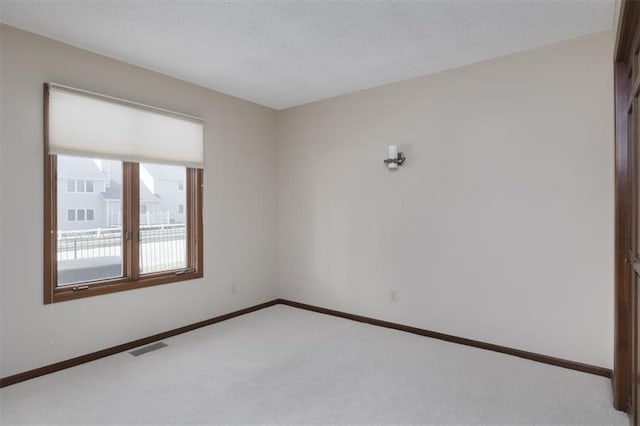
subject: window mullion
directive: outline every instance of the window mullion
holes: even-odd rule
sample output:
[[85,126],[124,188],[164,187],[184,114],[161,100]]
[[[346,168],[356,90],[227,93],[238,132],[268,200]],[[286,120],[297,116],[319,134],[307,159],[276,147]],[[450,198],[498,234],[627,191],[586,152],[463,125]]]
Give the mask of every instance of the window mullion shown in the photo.
[[186,265],[187,269],[194,268],[193,232],[193,204],[194,196],[193,191],[194,177],[192,168],[187,168],[186,173],[185,185],[186,205],[185,219],[186,233],[185,231],[186,239]]
[[126,277],[131,280],[137,280],[139,277],[139,163],[124,162],[124,168],[123,201],[123,226],[124,244],[123,242],[125,268],[124,269]]

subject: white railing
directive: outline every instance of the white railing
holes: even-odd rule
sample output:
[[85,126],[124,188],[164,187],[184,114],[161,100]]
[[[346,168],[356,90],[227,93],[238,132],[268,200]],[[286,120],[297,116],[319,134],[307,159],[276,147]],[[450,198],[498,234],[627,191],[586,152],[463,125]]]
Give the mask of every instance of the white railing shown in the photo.
[[[158,225],[141,225],[139,238],[140,244],[140,265],[142,273],[181,268],[186,266],[186,224],[160,224]],[[94,229],[74,231],[59,231],[57,237],[57,258],[59,262],[105,257],[121,257],[123,237],[121,228],[109,228],[107,229]]]

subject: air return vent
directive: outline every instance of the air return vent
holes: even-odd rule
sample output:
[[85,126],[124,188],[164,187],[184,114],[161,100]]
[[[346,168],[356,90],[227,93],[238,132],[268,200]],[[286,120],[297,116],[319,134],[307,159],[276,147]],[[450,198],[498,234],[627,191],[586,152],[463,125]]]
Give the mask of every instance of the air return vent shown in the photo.
[[136,357],[147,353],[153,351],[169,346],[163,342],[159,342],[128,352],[132,355]]

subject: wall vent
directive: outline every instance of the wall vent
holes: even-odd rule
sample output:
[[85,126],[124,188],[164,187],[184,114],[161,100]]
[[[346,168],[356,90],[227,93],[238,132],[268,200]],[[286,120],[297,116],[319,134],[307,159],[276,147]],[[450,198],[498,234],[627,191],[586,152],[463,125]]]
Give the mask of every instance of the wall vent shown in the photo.
[[132,355],[137,357],[146,353],[160,349],[169,346],[163,342],[159,342],[128,352]]

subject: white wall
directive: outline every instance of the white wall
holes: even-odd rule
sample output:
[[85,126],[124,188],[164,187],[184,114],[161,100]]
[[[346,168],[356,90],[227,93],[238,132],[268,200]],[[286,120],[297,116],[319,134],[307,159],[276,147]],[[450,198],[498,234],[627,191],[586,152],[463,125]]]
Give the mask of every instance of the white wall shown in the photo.
[[[278,113],[279,297],[600,366],[612,368],[613,326],[613,176],[612,33],[606,33],[286,110]],[[408,157],[405,167],[391,173],[382,164],[387,144],[398,144]],[[398,291],[398,303],[390,303],[389,292]]]
[[[0,271],[1,347],[1,378],[6,376],[108,347],[277,298],[276,267],[276,112],[272,110],[6,26],[0,26],[1,72],[0,190],[2,203],[0,222],[0,250],[2,262]],[[43,268],[42,263],[43,195],[42,84],[49,81],[70,85],[201,117],[206,120],[205,223],[205,279],[196,280],[48,305],[43,305]],[[238,286],[238,294],[231,294],[231,284],[234,280]]]
[[[603,34],[278,112],[28,33],[0,25],[0,204],[0,288],[1,378],[280,297],[606,367],[612,367],[613,255],[613,177],[612,34]],[[202,117],[206,120],[205,279],[47,305],[42,304],[42,82],[55,81]],[[391,173],[381,164],[388,144],[399,144],[408,157],[405,167]],[[398,291],[398,303],[388,301],[391,290]],[[238,294],[231,294],[231,282],[238,282]]]

